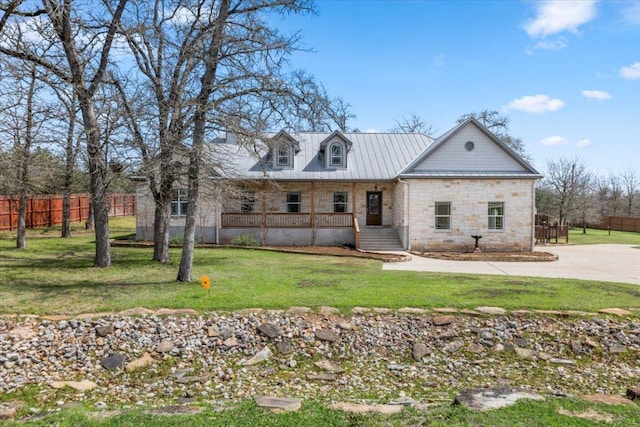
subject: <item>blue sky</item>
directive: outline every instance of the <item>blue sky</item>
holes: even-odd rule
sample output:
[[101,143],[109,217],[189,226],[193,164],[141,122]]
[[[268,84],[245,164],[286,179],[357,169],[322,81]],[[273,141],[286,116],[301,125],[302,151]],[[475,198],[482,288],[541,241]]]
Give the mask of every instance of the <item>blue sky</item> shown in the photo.
[[349,124],[363,131],[385,131],[395,126],[395,120],[416,114],[437,129],[436,136],[453,127],[459,115],[484,109],[497,110],[509,117],[511,134],[522,138],[536,168],[543,172],[547,159],[580,157],[599,174],[616,173],[632,168],[640,171],[640,1],[404,1],[400,0],[360,1],[317,0],[318,15],[288,17],[280,24],[284,32],[300,30],[305,47],[313,49],[313,53],[296,53],[291,65],[316,75],[332,96],[339,96],[352,105],[357,118]]

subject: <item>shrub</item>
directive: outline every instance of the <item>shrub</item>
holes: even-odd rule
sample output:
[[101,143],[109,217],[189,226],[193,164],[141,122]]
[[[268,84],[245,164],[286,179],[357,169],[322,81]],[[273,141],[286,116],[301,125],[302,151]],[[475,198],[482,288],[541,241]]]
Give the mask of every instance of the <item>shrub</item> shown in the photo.
[[259,246],[259,242],[257,241],[253,235],[245,234],[243,235],[239,235],[232,239],[231,243],[232,245],[241,246]]

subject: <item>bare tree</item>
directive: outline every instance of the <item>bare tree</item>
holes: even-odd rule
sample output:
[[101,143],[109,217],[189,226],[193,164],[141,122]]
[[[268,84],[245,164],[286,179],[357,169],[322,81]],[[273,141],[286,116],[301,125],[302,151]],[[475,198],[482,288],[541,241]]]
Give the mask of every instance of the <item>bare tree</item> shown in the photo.
[[611,216],[617,216],[620,208],[621,200],[623,196],[623,190],[620,181],[619,177],[613,173],[608,174],[609,188],[610,189],[609,196],[609,211]]
[[[128,0],[121,0],[112,8],[111,2],[91,3],[90,8],[85,5],[72,5],[71,0],[43,0],[41,8],[30,2],[15,0],[6,5],[2,3],[0,10],[4,13],[0,18],[0,37],[4,41],[0,46],[0,53],[37,65],[56,75],[60,80],[71,84],[79,102],[85,133],[90,180],[91,200],[95,222],[96,247],[94,265],[98,267],[107,267],[111,265],[111,256],[109,238],[109,213],[106,177],[108,170],[103,150],[94,96],[102,83],[107,69],[109,56],[119,22]],[[29,37],[24,37],[23,28],[35,30]]]
[[624,188],[624,198],[626,199],[627,207],[627,215],[631,217],[634,213],[634,202],[638,193],[639,188],[640,184],[640,180],[636,171],[632,169],[626,169],[622,174],[622,185]]
[[397,126],[389,130],[390,132],[397,133],[420,133],[424,134],[428,136],[432,136],[436,131],[433,126],[425,121],[416,114],[411,114],[411,117],[404,117],[401,119],[395,121],[396,125]]
[[[552,192],[553,198],[551,206],[557,214],[558,221],[560,225],[566,225],[570,220],[581,219],[581,213],[580,197],[587,194],[592,175],[588,170],[584,162],[578,159],[571,159],[559,158],[561,159],[547,161],[546,173],[544,180],[544,184],[550,188]],[[586,207],[581,211],[586,212]]]

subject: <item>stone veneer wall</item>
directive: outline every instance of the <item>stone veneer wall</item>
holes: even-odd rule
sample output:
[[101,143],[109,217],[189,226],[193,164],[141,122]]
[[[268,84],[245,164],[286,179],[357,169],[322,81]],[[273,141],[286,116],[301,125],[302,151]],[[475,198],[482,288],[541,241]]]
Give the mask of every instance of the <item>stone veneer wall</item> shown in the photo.
[[[521,251],[528,252],[533,249],[534,179],[413,179],[409,181],[409,207],[410,249],[417,251],[465,251],[473,250],[474,240],[470,235],[481,235],[480,244],[481,249],[487,251]],[[451,230],[435,230],[435,202],[451,202]],[[488,230],[488,202],[504,202],[504,230]]]

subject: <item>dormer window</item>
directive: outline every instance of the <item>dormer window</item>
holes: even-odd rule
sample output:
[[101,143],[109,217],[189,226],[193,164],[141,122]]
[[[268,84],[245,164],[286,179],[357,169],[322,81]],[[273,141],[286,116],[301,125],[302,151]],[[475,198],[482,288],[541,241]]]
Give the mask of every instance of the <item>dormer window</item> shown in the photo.
[[330,145],[330,164],[333,168],[333,166],[343,166],[343,147],[339,142],[335,142]]
[[286,167],[291,166],[291,154],[290,156],[291,149],[290,145],[285,143],[280,143],[282,144],[278,144],[276,156],[276,163],[278,167]]

